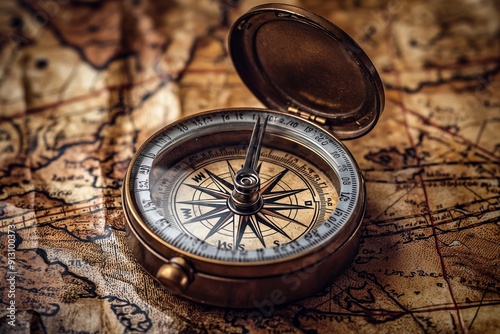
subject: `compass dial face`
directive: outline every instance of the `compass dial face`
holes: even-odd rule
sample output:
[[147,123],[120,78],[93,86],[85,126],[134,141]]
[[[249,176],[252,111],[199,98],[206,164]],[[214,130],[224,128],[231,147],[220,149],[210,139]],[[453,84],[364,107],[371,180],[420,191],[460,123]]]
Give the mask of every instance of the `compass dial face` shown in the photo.
[[[352,156],[340,142],[322,129],[297,117],[255,109],[233,109],[228,111],[215,111],[195,115],[163,128],[143,144],[131,163],[124,185],[124,205],[129,224],[142,245],[167,258],[179,254],[205,267],[208,263],[220,265],[267,264],[291,260],[314,252],[319,259],[326,252],[332,252],[343,245],[359,227],[364,211],[364,191],[361,175]],[[236,196],[235,192],[245,190],[245,182],[254,182],[244,177],[237,182],[238,176],[243,170],[250,171],[251,178],[258,180],[250,198],[258,198],[249,208],[245,207],[246,195]],[[251,151],[249,147],[257,119],[264,117],[268,119],[249,167],[247,163]]]
[[[154,203],[164,217],[182,231],[220,249],[233,250],[246,250],[280,246],[303,236],[312,229],[326,220],[332,213],[338,201],[338,194],[330,177],[320,167],[298,155],[279,149],[265,147],[261,152],[257,169],[261,184],[259,192],[263,200],[263,206],[257,212],[242,215],[234,212],[228,207],[228,201],[234,188],[233,182],[236,172],[243,167],[247,146],[217,146],[209,145],[208,149],[196,152],[164,166],[164,172],[156,181],[152,189]],[[218,133],[201,139],[205,142],[220,142]]]

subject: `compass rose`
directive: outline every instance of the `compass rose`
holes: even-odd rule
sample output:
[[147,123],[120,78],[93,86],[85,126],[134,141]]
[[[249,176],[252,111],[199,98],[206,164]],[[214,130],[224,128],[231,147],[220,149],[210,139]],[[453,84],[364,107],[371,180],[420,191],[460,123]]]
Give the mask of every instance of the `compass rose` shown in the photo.
[[[285,169],[268,179],[260,186],[259,193],[262,199],[263,204],[258,211],[247,214],[238,213],[231,209],[228,203],[234,190],[235,186],[231,183],[206,169],[205,171],[216,188],[190,184],[185,184],[213,198],[209,199],[194,200],[178,202],[181,204],[188,204],[201,206],[211,208],[210,210],[188,220],[184,221],[184,225],[200,222],[210,219],[216,219],[216,222],[211,228],[205,236],[205,240],[218,233],[225,228],[232,225],[233,235],[233,243],[237,249],[240,244],[244,235],[248,230],[259,240],[263,247],[266,247],[262,230],[263,228],[267,228],[282,235],[291,241],[293,239],[288,235],[284,229],[274,222],[272,218],[274,218],[302,226],[306,229],[308,226],[288,216],[281,213],[282,210],[292,210],[311,209],[311,207],[294,204],[281,203],[279,201],[285,198],[293,196],[307,189],[279,190],[277,186],[281,180],[289,170]],[[227,162],[228,170],[234,180],[236,173],[232,166]],[[256,171],[260,171],[260,164]]]

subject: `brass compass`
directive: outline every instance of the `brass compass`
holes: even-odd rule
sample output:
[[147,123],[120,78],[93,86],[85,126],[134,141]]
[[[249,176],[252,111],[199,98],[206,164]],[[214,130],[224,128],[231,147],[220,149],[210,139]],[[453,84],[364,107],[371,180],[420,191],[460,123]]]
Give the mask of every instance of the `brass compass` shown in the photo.
[[159,130],[142,145],[130,163],[123,186],[123,205],[127,221],[127,234],[134,255],[149,273],[174,293],[201,303],[230,307],[256,307],[281,304],[309,296],[330,282],[351,262],[357,251],[365,205],[365,189],[362,176],[353,157],[339,139],[360,137],[373,128],[383,108],[384,94],[380,79],[368,57],[344,32],[328,21],[297,7],[279,4],[258,6],[237,20],[230,33],[230,53],[236,68],[246,84],[270,109],[222,109],[202,113],[182,119]]

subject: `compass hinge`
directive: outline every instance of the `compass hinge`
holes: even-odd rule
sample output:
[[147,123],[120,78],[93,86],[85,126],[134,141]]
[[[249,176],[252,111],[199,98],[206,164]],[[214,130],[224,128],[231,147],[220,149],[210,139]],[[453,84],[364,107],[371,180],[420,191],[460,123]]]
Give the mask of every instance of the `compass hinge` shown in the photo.
[[326,123],[326,118],[319,116],[313,115],[307,112],[301,110],[296,107],[292,106],[288,106],[288,112],[292,114],[296,115],[300,117],[314,122],[323,125]]

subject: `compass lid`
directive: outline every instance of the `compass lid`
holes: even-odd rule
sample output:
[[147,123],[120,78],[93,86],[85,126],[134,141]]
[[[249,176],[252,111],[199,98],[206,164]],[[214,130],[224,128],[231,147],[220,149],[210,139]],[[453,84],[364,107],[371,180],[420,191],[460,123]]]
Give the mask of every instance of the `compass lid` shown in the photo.
[[231,30],[229,38],[229,50],[234,65],[240,76],[247,86],[262,103],[271,109],[294,113],[320,124],[339,139],[353,139],[368,133],[375,125],[384,106],[384,92],[382,83],[374,66],[362,49],[342,30],[327,20],[298,7],[281,4],[268,4],[253,8],[237,20]]

